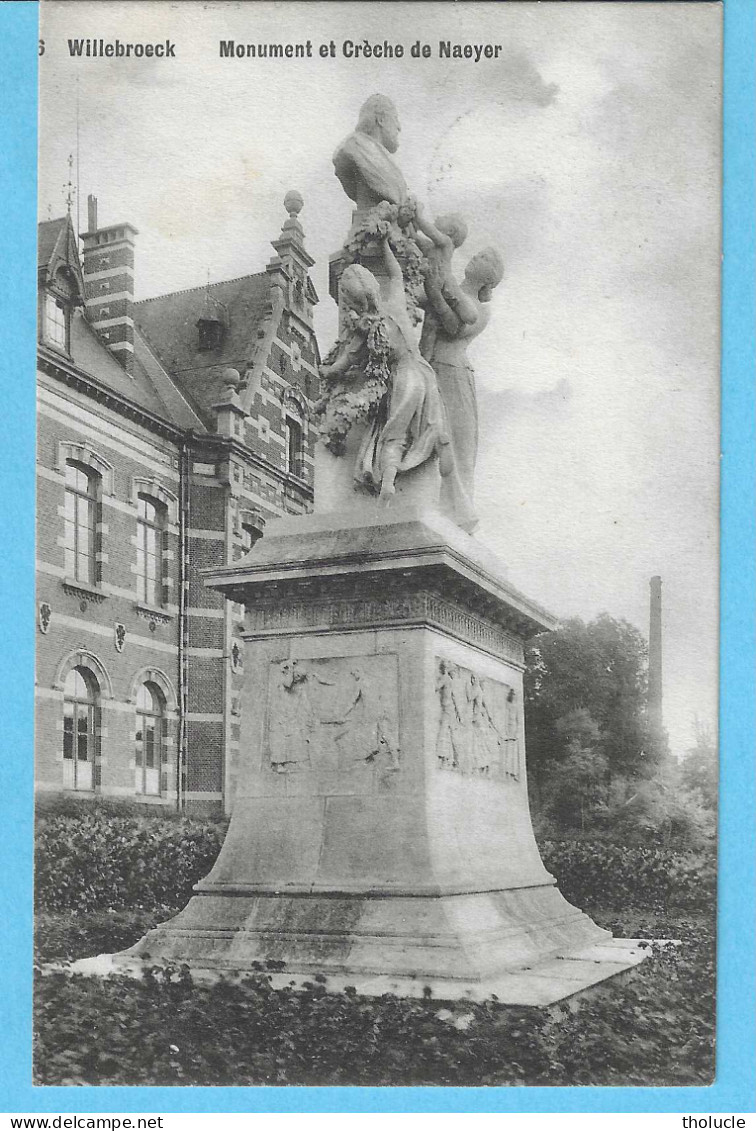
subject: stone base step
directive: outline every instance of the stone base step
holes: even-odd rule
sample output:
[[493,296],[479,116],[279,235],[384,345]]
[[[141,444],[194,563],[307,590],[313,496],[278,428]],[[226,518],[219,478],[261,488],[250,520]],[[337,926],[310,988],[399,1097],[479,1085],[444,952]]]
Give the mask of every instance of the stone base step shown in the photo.
[[[395,977],[388,975],[349,976],[328,974],[321,983],[329,993],[339,993],[352,986],[360,996],[376,997],[389,993],[402,998],[431,998],[433,1002],[483,1001],[495,998],[501,1005],[545,1007],[577,996],[637,966],[648,954],[648,940],[630,939],[609,939],[574,952],[549,958],[530,966],[477,980]],[[141,978],[149,964],[125,955],[101,955],[80,960],[66,968],[73,974],[98,977],[117,975]],[[238,983],[256,974],[253,970],[222,970],[192,966],[192,977],[197,983],[211,984],[221,979]],[[313,974],[285,972],[266,972],[272,988],[302,990],[313,984]],[[46,971],[62,969],[49,966]]]

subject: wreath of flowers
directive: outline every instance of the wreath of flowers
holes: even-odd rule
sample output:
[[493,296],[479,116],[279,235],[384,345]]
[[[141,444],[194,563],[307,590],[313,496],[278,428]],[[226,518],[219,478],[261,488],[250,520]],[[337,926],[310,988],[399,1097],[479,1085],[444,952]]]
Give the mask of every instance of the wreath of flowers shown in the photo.
[[359,263],[369,250],[375,250],[369,246],[381,242],[387,237],[392,250],[402,268],[408,312],[413,323],[418,324],[422,317],[421,301],[424,293],[424,269],[427,263],[416,242],[405,230],[415,219],[415,202],[410,198],[403,204],[398,206],[385,201],[380,203],[367,214],[351,234],[344,247],[348,262]]
[[[312,408],[312,415],[325,445],[334,455],[344,455],[348,431],[354,423],[374,420],[385,401],[390,379],[388,335],[383,317],[376,313],[357,314],[354,310],[348,314],[345,329],[323,361],[323,370],[327,370],[345,349],[353,348],[355,361],[347,372],[333,376],[321,371],[321,379],[325,387],[322,395]],[[422,318],[421,300],[424,292],[424,269],[428,265],[414,239],[406,231],[415,219],[415,203],[411,198],[399,206],[383,201],[370,211],[352,232],[344,247],[347,263],[361,263],[362,259],[375,254],[375,245],[387,239],[402,268],[408,313],[416,325]]]
[[[312,413],[325,446],[335,455],[344,455],[347,434],[354,423],[374,419],[386,397],[390,376],[388,357],[389,345],[385,322],[380,314],[373,313],[358,315],[352,311],[348,317],[346,330],[337,340],[323,362],[323,369],[333,364],[343,349],[348,348],[357,339],[362,341],[362,346],[355,354],[355,364],[345,373],[334,377],[325,372],[320,375],[327,389],[313,407]],[[359,364],[357,359],[361,355],[365,364]]]

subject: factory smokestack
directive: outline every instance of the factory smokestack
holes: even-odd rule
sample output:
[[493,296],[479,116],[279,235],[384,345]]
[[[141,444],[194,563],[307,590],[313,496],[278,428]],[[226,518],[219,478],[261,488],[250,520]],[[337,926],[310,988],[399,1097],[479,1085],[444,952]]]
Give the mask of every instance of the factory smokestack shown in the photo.
[[661,751],[663,744],[662,681],[662,578],[657,575],[650,579],[649,661],[648,666],[648,700],[647,704],[649,733],[656,750]]

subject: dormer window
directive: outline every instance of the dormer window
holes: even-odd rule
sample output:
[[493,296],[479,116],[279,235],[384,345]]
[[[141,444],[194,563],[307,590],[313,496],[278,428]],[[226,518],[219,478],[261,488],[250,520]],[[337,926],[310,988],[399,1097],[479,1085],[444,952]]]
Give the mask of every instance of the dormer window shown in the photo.
[[61,299],[49,292],[45,292],[43,302],[43,311],[42,326],[43,338],[45,342],[63,351],[68,351],[69,325],[69,316],[67,307]]
[[198,342],[198,347],[200,351],[210,351],[219,349],[222,343],[223,325],[220,320],[212,319],[200,319],[197,324],[199,337]]
[[228,312],[225,305],[213,298],[208,287],[196,323],[198,334],[198,349],[205,352],[219,350],[223,343],[224,333],[228,323]]
[[69,215],[56,220],[46,221],[39,225],[38,258],[38,339],[44,344],[64,353],[70,353],[71,316],[75,307],[84,305],[84,285],[77,247],[77,240]]

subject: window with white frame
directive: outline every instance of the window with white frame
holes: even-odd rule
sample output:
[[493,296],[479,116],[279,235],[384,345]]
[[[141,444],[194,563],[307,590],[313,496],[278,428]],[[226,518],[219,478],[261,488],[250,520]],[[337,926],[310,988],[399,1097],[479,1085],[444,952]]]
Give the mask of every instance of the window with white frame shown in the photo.
[[142,795],[159,796],[164,792],[164,765],[167,759],[166,735],[167,731],[167,720],[165,714],[165,700],[162,692],[156,683],[147,681],[138,688],[136,699],[137,728],[135,738],[135,792]]
[[139,494],[137,500],[137,599],[157,607],[163,603],[163,552],[166,517],[166,508],[164,504],[145,494]]
[[100,477],[94,472],[73,460],[67,460],[65,466],[64,531],[64,563],[66,575],[75,580],[95,585],[97,580],[96,535],[98,516],[99,484]]
[[84,667],[73,667],[67,676],[64,685],[63,749],[63,784],[66,789],[92,791],[98,784],[98,721],[99,687],[92,673]]
[[46,342],[64,351],[68,349],[68,314],[65,304],[53,294],[45,292],[43,303],[43,337]]

